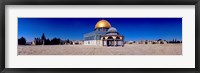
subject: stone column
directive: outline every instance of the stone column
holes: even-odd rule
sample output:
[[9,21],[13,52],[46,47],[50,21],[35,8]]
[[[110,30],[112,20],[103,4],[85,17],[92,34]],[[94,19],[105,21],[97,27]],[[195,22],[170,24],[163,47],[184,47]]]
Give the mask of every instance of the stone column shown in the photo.
[[104,40],[102,40],[102,46],[104,46]]
[[114,46],[116,46],[116,41],[114,39]]

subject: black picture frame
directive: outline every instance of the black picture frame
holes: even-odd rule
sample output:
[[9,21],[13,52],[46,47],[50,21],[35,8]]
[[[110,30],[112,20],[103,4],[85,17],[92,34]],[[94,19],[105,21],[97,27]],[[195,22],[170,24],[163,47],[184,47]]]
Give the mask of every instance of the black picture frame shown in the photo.
[[[0,48],[0,71],[3,73],[95,73],[93,72],[100,73],[108,73],[112,72],[119,73],[200,73],[199,65],[200,59],[199,61],[200,53],[200,49],[198,44],[200,40],[199,38],[200,26],[200,0],[0,0]],[[5,68],[5,32],[5,5],[195,5],[195,49],[195,68]]]

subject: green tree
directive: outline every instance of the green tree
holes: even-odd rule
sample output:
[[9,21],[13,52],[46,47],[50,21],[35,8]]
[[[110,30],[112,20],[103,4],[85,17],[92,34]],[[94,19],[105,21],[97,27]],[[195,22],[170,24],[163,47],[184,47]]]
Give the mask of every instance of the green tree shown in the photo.
[[41,39],[42,39],[42,44],[45,45],[46,38],[43,32]]
[[60,38],[53,38],[51,41],[51,45],[59,45],[61,41]]
[[22,37],[18,39],[18,45],[25,45],[26,43],[26,39],[23,37]]
[[50,45],[51,41],[48,39],[45,40],[45,45]]
[[41,39],[42,37],[42,40],[46,40],[46,38],[43,32]]

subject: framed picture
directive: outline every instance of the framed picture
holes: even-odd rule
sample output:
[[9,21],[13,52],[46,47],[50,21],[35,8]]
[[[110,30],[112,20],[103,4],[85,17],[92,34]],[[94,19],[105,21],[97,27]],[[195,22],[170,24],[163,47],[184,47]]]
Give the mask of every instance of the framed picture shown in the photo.
[[161,1],[155,0],[122,0],[124,1],[116,0],[97,0],[93,1],[89,0],[53,0],[45,1],[47,0],[36,1],[26,0],[28,1],[20,0],[10,0],[8,1],[1,1],[1,45],[1,63],[0,61],[1,72],[5,72],[13,73],[20,72],[25,73],[30,71],[33,72],[82,72],[127,72],[158,73],[162,72],[179,73],[194,73],[199,72],[199,50],[198,43],[199,19],[199,0],[165,0]]

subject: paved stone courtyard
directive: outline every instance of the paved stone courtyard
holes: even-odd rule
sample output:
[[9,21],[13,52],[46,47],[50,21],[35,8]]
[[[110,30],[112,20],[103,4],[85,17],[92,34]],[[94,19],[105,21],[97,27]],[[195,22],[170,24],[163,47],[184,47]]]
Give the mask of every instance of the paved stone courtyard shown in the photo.
[[18,55],[182,55],[182,44],[127,44],[123,47],[110,47],[94,46],[88,45],[90,46],[84,45],[38,45],[32,46],[34,45],[25,46],[19,45],[18,48]]

